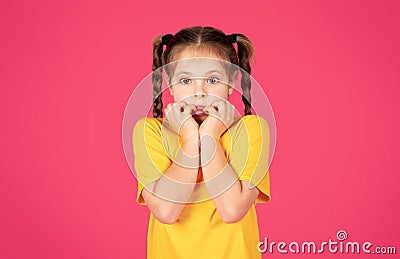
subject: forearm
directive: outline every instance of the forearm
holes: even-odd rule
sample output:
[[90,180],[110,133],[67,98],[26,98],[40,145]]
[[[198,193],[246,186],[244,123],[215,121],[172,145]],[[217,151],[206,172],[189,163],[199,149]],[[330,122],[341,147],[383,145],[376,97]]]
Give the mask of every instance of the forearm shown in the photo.
[[[199,157],[199,142],[194,140],[185,142],[179,152],[176,160],[174,160],[170,167],[165,171],[159,179],[146,187],[149,192],[144,193],[144,197],[150,209],[156,218],[165,223],[172,223],[176,221],[185,205],[185,204],[189,199],[194,189],[198,175]],[[191,157],[189,164],[186,159],[181,159],[189,156]]]
[[[243,186],[242,182],[238,180],[238,176],[226,159],[223,149],[219,140],[210,136],[201,137],[200,147],[201,165],[204,179],[206,183],[206,187],[217,209],[224,221],[229,222],[239,221],[248,211],[252,204],[249,200],[250,191],[245,192],[242,188],[249,188],[249,186]],[[254,196],[254,191],[252,195]]]

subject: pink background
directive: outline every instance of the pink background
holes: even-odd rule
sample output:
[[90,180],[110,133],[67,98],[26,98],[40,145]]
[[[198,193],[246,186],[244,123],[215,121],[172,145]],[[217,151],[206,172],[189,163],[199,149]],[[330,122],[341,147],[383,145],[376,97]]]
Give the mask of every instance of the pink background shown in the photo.
[[[0,258],[145,258],[148,209],[135,203],[136,181],[126,162],[121,142],[121,126],[125,106],[136,85],[151,71],[151,42],[156,35],[175,32],[184,27],[197,25],[217,27],[227,33],[241,32],[254,41],[258,60],[253,67],[253,76],[263,86],[273,107],[277,126],[277,146],[271,169],[272,201],[258,207],[260,236],[276,242],[307,241],[321,242],[336,238],[336,232],[343,228],[348,234],[348,241],[370,241],[376,246],[395,246],[400,254],[399,233],[400,226],[398,149],[400,143],[399,84],[399,5],[397,1],[251,1],[239,2],[206,0],[194,3],[165,1],[136,3],[129,1],[2,1],[0,5],[1,33],[1,134],[1,171]],[[326,251],[321,257],[364,257],[359,255],[331,254]],[[283,256],[276,253],[263,255],[267,258]],[[291,255],[299,258],[309,255]]]

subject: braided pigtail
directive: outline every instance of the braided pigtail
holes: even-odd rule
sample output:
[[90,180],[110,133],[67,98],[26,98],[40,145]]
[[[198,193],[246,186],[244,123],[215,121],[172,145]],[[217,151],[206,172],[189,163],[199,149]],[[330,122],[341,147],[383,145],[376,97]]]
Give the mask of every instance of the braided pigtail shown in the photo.
[[245,115],[249,115],[252,114],[251,109],[251,93],[250,95],[251,83],[250,77],[251,71],[250,60],[254,54],[254,50],[253,45],[247,37],[242,34],[232,34],[235,36],[230,35],[231,42],[233,37],[236,36],[236,40],[238,52],[239,66],[248,73],[242,73],[241,83],[242,91],[242,100],[245,106]]
[[162,69],[158,69],[162,66],[162,59],[161,61],[163,51],[162,36],[159,36],[154,39],[153,44],[153,61],[152,70],[153,98],[153,109],[152,113],[154,118],[161,118],[162,116],[162,110],[163,106],[162,99]]
[[162,118],[163,115],[162,110],[163,106],[162,99],[162,69],[158,69],[163,65],[162,57],[163,51],[163,45],[167,45],[172,36],[170,33],[165,35],[156,37],[153,42],[153,61],[152,70],[153,98],[153,118]]

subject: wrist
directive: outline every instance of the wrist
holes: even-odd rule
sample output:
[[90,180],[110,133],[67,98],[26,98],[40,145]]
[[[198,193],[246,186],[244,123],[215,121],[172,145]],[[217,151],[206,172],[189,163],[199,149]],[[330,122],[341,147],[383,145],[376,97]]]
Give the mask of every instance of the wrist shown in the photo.
[[214,140],[218,142],[219,140],[220,142],[221,134],[216,133],[200,132],[199,136],[200,140],[203,138],[207,137],[208,138],[212,138]]
[[193,135],[181,136],[181,139],[183,143],[183,145],[190,145],[199,144],[200,141],[199,134],[191,134]]
[[192,137],[194,136],[190,137],[181,138],[182,140],[182,144],[181,149],[186,153],[192,155],[197,155],[199,154],[200,140],[198,136],[196,137]]
[[221,146],[219,139],[221,139],[219,137],[208,134],[206,134],[201,136],[200,141],[200,146],[201,166],[204,168],[212,161],[216,154],[216,152],[218,148],[218,146]]
[[183,144],[175,158],[173,159],[174,163],[179,165],[182,167],[190,169],[198,169],[200,160],[200,146],[195,143],[191,142],[189,143],[185,143]]

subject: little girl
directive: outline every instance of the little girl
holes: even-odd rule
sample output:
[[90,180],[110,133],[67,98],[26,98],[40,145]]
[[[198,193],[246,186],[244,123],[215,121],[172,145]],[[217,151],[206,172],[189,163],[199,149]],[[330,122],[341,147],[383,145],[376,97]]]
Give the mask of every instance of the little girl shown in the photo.
[[[262,258],[257,246],[260,240],[255,204],[270,201],[270,187],[268,166],[269,132],[267,122],[262,118],[252,114],[250,92],[251,82],[249,76],[251,70],[249,62],[253,55],[253,46],[249,39],[242,34],[226,35],[221,31],[211,27],[192,27],[183,29],[174,35],[168,34],[156,37],[153,43],[153,118],[142,118],[134,125],[133,140],[135,160],[135,169],[138,179],[137,203],[148,206],[151,212],[149,220],[147,258],[208,258]],[[242,98],[245,108],[244,117],[234,116],[235,108],[227,99],[232,93],[238,71],[235,67],[241,71]],[[173,102],[163,107],[161,90],[163,70]],[[237,43],[237,52],[233,46]]]

